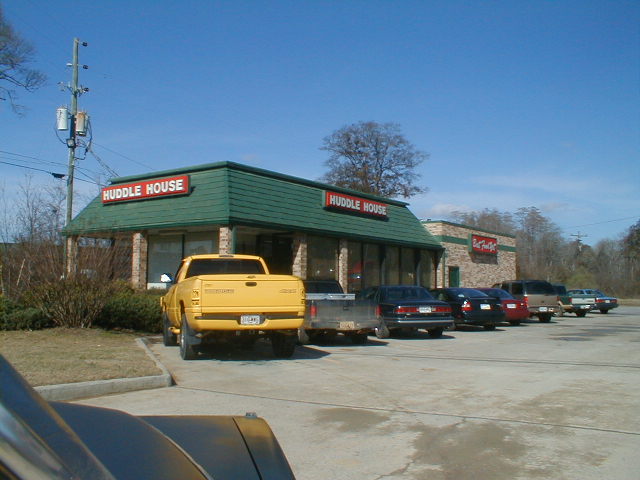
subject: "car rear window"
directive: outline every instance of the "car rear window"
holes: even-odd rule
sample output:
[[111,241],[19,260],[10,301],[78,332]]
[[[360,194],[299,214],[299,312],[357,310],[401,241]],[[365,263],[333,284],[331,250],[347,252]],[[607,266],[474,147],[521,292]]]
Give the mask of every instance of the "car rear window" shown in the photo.
[[541,281],[526,281],[526,286],[527,294],[543,294],[556,295],[556,292],[551,284],[547,282]]
[[195,259],[191,261],[185,278],[201,275],[222,274],[263,274],[265,273],[261,263],[258,261],[246,259],[227,259],[223,260],[215,259]]
[[433,296],[423,287],[390,287],[384,289],[383,294],[384,301],[389,301],[393,302],[398,301],[421,300],[432,300]]

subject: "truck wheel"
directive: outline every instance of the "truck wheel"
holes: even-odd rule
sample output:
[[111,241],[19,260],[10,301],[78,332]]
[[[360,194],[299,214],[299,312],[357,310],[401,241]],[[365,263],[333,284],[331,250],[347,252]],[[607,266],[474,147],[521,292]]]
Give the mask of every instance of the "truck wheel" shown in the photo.
[[186,316],[183,312],[182,317],[181,329],[179,337],[180,355],[183,360],[194,360],[197,356],[197,352],[194,346],[190,342],[188,331],[189,327],[187,321]]
[[177,336],[170,331],[169,328],[170,326],[168,317],[165,311],[163,314],[163,342],[164,346],[177,346]]
[[435,328],[427,330],[428,334],[431,338],[438,338],[442,336],[443,334],[444,329],[441,327],[437,328]]
[[352,343],[358,345],[362,345],[366,343],[368,338],[368,337],[367,333],[355,333],[350,335],[349,334]]
[[577,311],[576,314],[577,317],[585,317],[587,312],[585,311]]
[[271,335],[271,340],[273,353],[275,357],[280,358],[289,358],[294,354],[297,337],[293,335],[287,335],[279,333]]
[[310,336],[303,327],[299,327],[298,330],[298,343],[302,345],[306,345],[310,343]]
[[375,329],[375,331],[376,337],[380,339],[389,338],[390,334],[390,332],[383,319],[380,319],[380,323],[379,324]]
[[551,319],[551,314],[545,313],[547,314],[541,314],[538,314],[539,321],[543,323],[549,323]]

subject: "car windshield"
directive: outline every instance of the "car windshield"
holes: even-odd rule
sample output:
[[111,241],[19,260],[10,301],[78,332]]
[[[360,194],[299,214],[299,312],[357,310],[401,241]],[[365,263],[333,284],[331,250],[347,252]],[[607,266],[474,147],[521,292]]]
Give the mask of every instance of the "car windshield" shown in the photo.
[[543,281],[526,281],[527,291],[528,294],[545,294],[556,295],[556,292],[551,284],[547,282]]
[[390,287],[383,289],[382,294],[383,301],[393,302],[400,301],[428,300],[432,300],[433,296],[423,287],[399,286],[397,287]]

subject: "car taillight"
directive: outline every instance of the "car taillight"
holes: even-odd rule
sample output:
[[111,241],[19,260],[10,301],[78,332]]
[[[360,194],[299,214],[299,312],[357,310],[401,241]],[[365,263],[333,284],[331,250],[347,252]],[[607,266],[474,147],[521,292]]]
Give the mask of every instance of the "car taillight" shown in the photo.
[[310,304],[309,311],[310,317],[314,318],[317,317],[317,305],[313,304],[311,306]]
[[461,308],[461,310],[466,312],[474,310],[471,304],[468,300],[467,301],[466,299]]
[[433,311],[437,313],[446,313],[450,314],[452,311],[451,307],[449,306],[437,306],[433,308]]
[[404,307],[400,306],[402,307],[397,307],[394,309],[394,313],[401,314],[414,313],[418,313],[419,311],[418,307]]
[[596,299],[596,303],[604,303],[605,301],[604,299],[598,298]]
[[528,299],[527,295],[524,295],[523,297],[524,305],[528,307]]
[[377,318],[378,317],[382,316],[382,310],[380,305],[377,305],[375,310],[375,314]]

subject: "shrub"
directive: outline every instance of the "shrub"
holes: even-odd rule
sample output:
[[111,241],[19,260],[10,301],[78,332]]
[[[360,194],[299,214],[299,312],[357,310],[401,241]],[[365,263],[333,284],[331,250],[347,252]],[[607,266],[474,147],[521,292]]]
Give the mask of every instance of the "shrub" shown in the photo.
[[51,323],[40,309],[36,308],[26,308],[19,304],[4,297],[0,296],[0,330],[35,330],[50,327]]
[[94,323],[94,325],[107,329],[127,329],[153,333],[162,332],[161,313],[159,301],[160,294],[156,293],[135,292],[130,289],[122,289],[107,301]]
[[53,282],[43,283],[32,289],[25,297],[25,303],[41,310],[49,321],[55,326],[71,328],[87,328],[91,326],[113,294],[120,287],[116,284],[103,282],[96,279],[78,275]]

